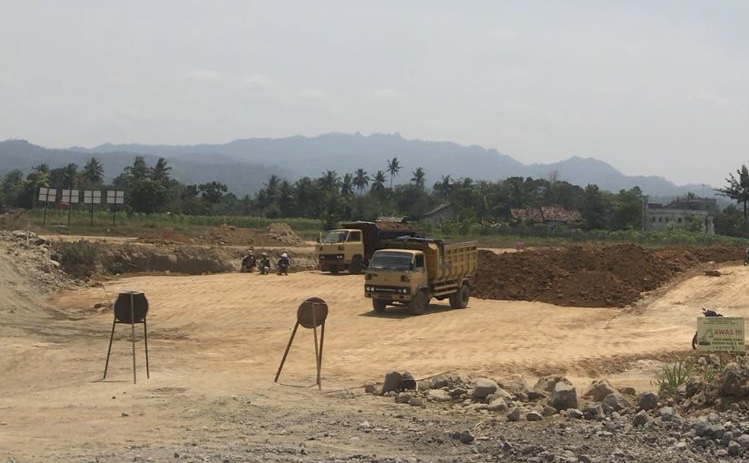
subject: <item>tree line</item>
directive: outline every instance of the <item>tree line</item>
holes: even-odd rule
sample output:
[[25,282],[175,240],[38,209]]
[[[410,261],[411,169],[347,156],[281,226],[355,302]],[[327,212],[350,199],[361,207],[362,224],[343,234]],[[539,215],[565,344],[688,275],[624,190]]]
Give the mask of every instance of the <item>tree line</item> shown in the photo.
[[[341,174],[333,170],[327,170],[317,177],[306,176],[292,182],[272,174],[256,194],[239,198],[230,191],[224,183],[217,181],[191,185],[182,183],[170,177],[171,168],[163,157],[150,167],[142,156],[136,156],[133,162],[108,184],[104,182],[102,164],[94,156],[80,169],[74,162],[64,167],[51,169],[45,164],[34,167],[28,175],[17,169],[6,174],[0,185],[0,206],[19,208],[33,208],[39,187],[63,189],[116,189],[125,191],[127,211],[146,213],[169,212],[175,214],[202,215],[246,215],[270,218],[302,217],[322,220],[323,228],[331,228],[345,220],[371,220],[384,216],[406,217],[417,220],[439,205],[449,203],[456,207],[458,221],[490,224],[511,223],[511,210],[553,206],[580,212],[582,219],[581,228],[585,230],[640,230],[643,225],[643,206],[647,199],[638,187],[613,193],[605,191],[593,184],[582,187],[552,177],[544,179],[513,177],[494,182],[444,175],[429,187],[426,183],[426,170],[422,167],[414,167],[407,182],[394,184],[394,180],[404,171],[399,159],[394,157],[386,161],[383,169],[371,174],[363,169]],[[742,209],[733,205],[723,210],[715,220],[717,233],[747,237],[747,203],[749,199],[749,172],[743,167],[726,179],[727,186],[718,191],[736,202]]]

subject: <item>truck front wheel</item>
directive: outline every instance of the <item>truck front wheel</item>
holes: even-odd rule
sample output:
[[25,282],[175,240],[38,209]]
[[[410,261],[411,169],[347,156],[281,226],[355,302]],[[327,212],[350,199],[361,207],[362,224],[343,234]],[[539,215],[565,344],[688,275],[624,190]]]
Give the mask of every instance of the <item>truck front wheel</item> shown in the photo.
[[384,300],[376,299],[372,299],[372,304],[374,311],[380,313],[385,312],[387,304]]
[[454,309],[462,309],[467,307],[470,296],[470,287],[467,285],[462,285],[458,291],[458,292],[451,294],[449,298],[450,306]]
[[422,314],[426,311],[428,304],[428,299],[426,294],[424,291],[420,291],[415,294],[413,299],[411,303],[411,312],[416,315]]

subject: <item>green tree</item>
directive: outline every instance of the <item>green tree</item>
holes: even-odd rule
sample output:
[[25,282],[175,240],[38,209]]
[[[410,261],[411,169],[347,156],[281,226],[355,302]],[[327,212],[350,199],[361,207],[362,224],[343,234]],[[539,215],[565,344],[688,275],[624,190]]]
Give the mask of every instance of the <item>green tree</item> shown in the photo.
[[80,174],[79,185],[84,189],[92,189],[99,186],[103,183],[103,166],[95,157],[91,157],[87,162]]
[[2,203],[14,207],[19,207],[18,198],[22,193],[24,185],[23,172],[19,169],[14,169],[7,173],[3,178],[0,188],[0,194]]
[[375,192],[382,192],[385,188],[384,184],[386,180],[385,174],[382,170],[378,170],[373,179],[370,191]]
[[581,213],[584,223],[583,228],[586,230],[602,230],[606,229],[609,219],[610,209],[610,205],[604,194],[597,185],[590,184],[585,187],[583,198]]
[[215,205],[220,203],[224,194],[228,191],[227,187],[224,183],[216,181],[212,181],[207,183],[201,184],[198,187],[201,197],[209,203]]
[[411,181],[416,187],[424,189],[425,184],[425,170],[421,167],[417,167],[412,173]]
[[139,178],[131,182],[128,197],[128,205],[134,212],[149,213],[153,213],[160,212],[166,200],[167,194],[167,190],[157,182],[149,178]]
[[164,186],[168,186],[170,182],[170,176],[169,171],[171,171],[171,166],[168,166],[166,159],[162,157],[157,160],[156,165],[152,168],[151,173],[151,178],[155,181],[159,183]]
[[724,188],[718,190],[721,194],[730,198],[743,206],[743,213],[744,227],[749,229],[748,220],[748,212],[747,205],[749,202],[749,170],[746,165],[742,165],[742,167],[736,171],[737,177],[732,173],[730,173],[727,179],[728,185]]
[[386,170],[390,176],[390,189],[392,189],[393,182],[393,178],[398,175],[401,169],[400,163],[397,157],[393,157],[392,159],[387,162],[387,168]]
[[340,180],[337,172],[333,170],[328,170],[321,175],[318,179],[318,183],[321,189],[328,191],[338,191]]
[[621,190],[613,199],[613,207],[609,222],[609,230],[622,230],[631,229],[638,230],[642,229],[644,197],[639,187],[635,187],[629,190]]
[[360,195],[362,194],[364,189],[368,186],[370,181],[370,177],[368,176],[367,172],[360,168],[355,171],[354,176],[353,183],[354,187],[358,190]]
[[454,188],[453,180],[449,174],[447,175],[442,175],[440,181],[435,183],[433,187],[434,192],[438,195],[439,198],[445,201],[449,201],[450,194]]
[[349,197],[353,196],[354,190],[353,179],[353,175],[349,173],[345,173],[341,181],[340,186],[340,193],[345,197]]

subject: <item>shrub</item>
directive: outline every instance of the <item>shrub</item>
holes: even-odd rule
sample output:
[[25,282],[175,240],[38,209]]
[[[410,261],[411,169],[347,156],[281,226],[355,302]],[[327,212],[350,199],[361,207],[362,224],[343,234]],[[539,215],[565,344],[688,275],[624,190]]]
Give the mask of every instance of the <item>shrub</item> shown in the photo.
[[66,243],[62,243],[59,249],[61,265],[64,271],[77,278],[86,278],[95,270],[98,258],[98,248],[93,244],[85,240],[80,240],[74,242]]
[[664,365],[658,374],[653,384],[657,386],[660,393],[666,396],[673,396],[677,395],[680,387],[685,385],[691,376],[692,370],[691,365],[681,360],[675,363]]

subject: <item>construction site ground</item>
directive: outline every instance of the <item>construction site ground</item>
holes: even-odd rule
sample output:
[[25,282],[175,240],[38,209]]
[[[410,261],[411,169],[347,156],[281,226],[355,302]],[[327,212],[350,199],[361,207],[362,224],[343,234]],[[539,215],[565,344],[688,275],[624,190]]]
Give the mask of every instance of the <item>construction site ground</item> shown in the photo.
[[[364,392],[365,383],[381,383],[387,371],[409,371],[417,380],[452,371],[474,377],[507,378],[519,375],[531,383],[545,375],[566,375],[582,393],[597,377],[641,391],[654,390],[653,379],[665,363],[694,355],[690,343],[701,308],[712,308],[730,316],[749,317],[749,267],[741,266],[741,248],[728,246],[705,249],[676,248],[651,252],[630,244],[616,247],[587,246],[514,252],[482,249],[472,298],[467,309],[451,310],[447,301],[432,300],[427,314],[413,317],[404,308],[376,314],[363,294],[364,276],[325,274],[298,264],[288,276],[239,273],[180,272],[157,269],[147,273],[96,279],[60,291],[41,288],[30,277],[37,269],[22,259],[26,244],[3,240],[1,252],[0,331],[0,461],[25,462],[220,461],[356,461],[353,456],[384,455],[409,461],[432,461],[471,453],[463,446],[432,445],[407,433],[361,431],[363,421],[371,428],[391,430],[431,422],[439,429],[449,418],[450,410],[408,407]],[[131,325],[117,324],[106,378],[102,379],[113,320],[111,305],[120,292],[141,290],[149,300],[148,325],[149,375],[146,370],[143,325],[135,325],[135,358],[131,341]],[[227,259],[249,246],[276,252],[288,248],[299,263],[311,261],[312,245],[297,240],[187,243],[161,236],[139,241],[162,251],[176,243],[201,249],[230,248]],[[321,297],[330,309],[323,331],[299,328],[292,342],[298,306],[309,297]],[[316,383],[315,338],[323,342],[320,388]],[[454,426],[478,425],[486,416],[460,416]],[[291,348],[276,382],[275,378],[289,342]],[[247,460],[236,456],[245,450]]]

